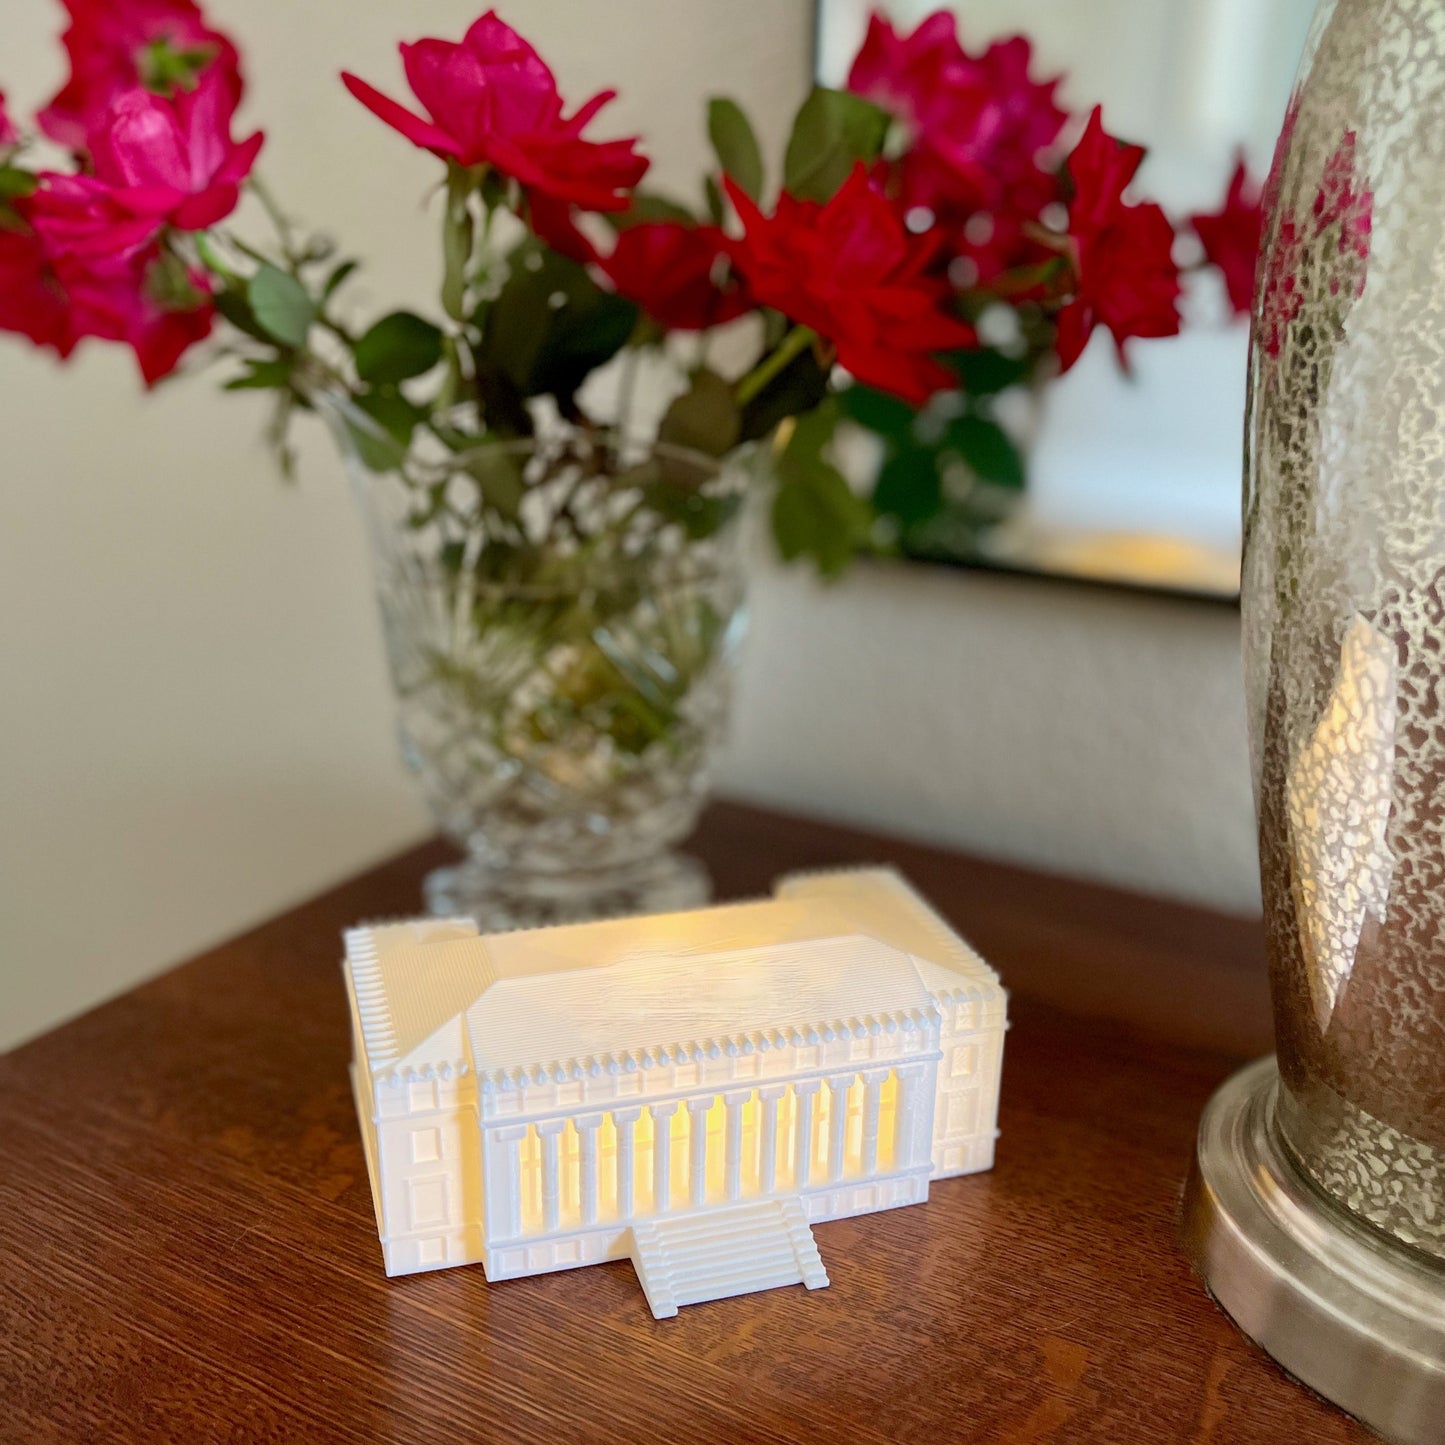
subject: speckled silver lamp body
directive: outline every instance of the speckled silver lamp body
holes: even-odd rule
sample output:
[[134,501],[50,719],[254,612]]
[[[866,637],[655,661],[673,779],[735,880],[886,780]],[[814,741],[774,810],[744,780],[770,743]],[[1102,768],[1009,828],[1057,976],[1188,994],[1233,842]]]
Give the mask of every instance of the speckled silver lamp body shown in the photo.
[[[1437,0],[1322,0],[1274,163],[1253,319],[1245,489],[1244,629],[1247,684],[1278,1067],[1232,1082],[1207,1113],[1186,1201],[1185,1238],[1211,1289],[1245,1330],[1305,1381],[1398,1440],[1445,1440],[1445,178],[1445,6]],[[1305,1332],[1298,1325],[1324,1292],[1335,1304]],[[1404,1316],[1381,1304],[1410,1300]]]

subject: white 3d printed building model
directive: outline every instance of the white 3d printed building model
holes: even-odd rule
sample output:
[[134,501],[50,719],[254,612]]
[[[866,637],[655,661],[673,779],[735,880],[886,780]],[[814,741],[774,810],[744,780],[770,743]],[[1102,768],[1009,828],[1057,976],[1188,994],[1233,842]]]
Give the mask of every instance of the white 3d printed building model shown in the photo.
[[687,912],[482,936],[469,920],[422,920],[356,928],[345,935],[354,1047],[353,1081],[387,1272],[394,1275],[480,1261],[491,1282],[630,1256],[655,1317],[674,1315],[679,1306],[799,1281],[814,1289],[827,1283],[809,1223],[926,1201],[931,1180],[992,1166],[1006,999],[995,973],[891,870],[800,875],[779,881],[772,899]]

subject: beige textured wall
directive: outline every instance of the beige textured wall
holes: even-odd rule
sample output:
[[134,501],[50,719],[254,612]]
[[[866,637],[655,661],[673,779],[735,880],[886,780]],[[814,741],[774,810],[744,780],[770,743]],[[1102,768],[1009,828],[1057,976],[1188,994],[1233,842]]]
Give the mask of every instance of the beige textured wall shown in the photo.
[[841,588],[824,588],[800,573],[768,565],[754,587],[755,620],[723,785],[736,794],[934,840],[993,856],[1244,913],[1258,908],[1258,885],[1236,610],[1219,604],[1151,598],[1064,583],[901,565],[860,567]]
[[[288,904],[425,833],[427,825],[393,749],[390,711],[359,529],[324,438],[310,439],[296,490],[275,482],[257,440],[260,407],[184,381],[143,402],[124,356],[95,352],[65,372],[0,339],[0,414],[5,440],[0,506],[0,1048]],[[831,594],[770,572],[761,585],[728,788],[1150,887],[1246,907],[1252,883],[1232,619],[1144,601],[920,572],[875,572]],[[248,117],[271,131],[263,169],[305,219],[329,226],[368,257],[365,290],[377,305],[428,297],[434,284],[433,225],[420,208],[429,168],[349,100],[333,77],[344,64],[382,83],[397,75],[396,33],[459,33],[474,9],[460,0],[214,0],[214,10],[246,43],[252,83]],[[806,82],[811,24],[809,0],[515,0],[503,11],[539,43],[574,96],[618,83],[615,123],[645,130],[662,182],[691,178],[702,148],[699,91],[720,89],[744,100],[767,136],[778,138]],[[0,81],[19,110],[40,100],[60,78],[56,8],[44,0],[10,0]]]

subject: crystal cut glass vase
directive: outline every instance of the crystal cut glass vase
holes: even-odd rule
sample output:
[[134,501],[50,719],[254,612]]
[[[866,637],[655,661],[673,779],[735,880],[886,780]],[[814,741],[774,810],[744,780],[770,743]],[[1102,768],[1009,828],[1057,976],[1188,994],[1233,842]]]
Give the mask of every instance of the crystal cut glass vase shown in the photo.
[[1438,0],[1321,0],[1269,180],[1264,247],[1256,283],[1248,397],[1243,594],[1244,648],[1277,1061],[1227,1085],[1204,1118],[1185,1232],[1216,1297],[1282,1363],[1398,1440],[1440,1440],[1445,1429],[1445,165],[1445,5]]
[[399,466],[387,466],[386,440],[368,433],[364,419],[342,411],[339,426],[368,525],[388,660],[398,703],[401,747],[438,825],[467,855],[462,863],[430,874],[425,889],[432,912],[474,916],[486,930],[691,906],[706,900],[709,885],[699,864],[670,850],[691,830],[706,793],[709,768],[727,717],[735,660],[744,625],[744,571],[740,532],[743,468],[668,444],[633,444],[609,433],[558,426],[541,438],[410,452]]

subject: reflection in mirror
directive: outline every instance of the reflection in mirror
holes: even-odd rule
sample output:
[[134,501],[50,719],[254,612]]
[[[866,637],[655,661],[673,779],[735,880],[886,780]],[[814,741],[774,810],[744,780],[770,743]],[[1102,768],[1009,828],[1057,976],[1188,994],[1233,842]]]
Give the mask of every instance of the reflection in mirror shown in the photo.
[[[1181,335],[1128,343],[1129,375],[1123,373],[1107,337],[1097,333],[1073,368],[1044,387],[1014,388],[997,412],[1026,457],[1027,487],[996,524],[982,528],[965,518],[905,541],[910,555],[1230,598],[1238,594],[1240,532],[1238,499],[1248,325],[1231,311],[1219,270],[1195,267],[1199,248],[1185,218],[1218,210],[1240,152],[1252,177],[1265,175],[1315,0],[1018,0],[957,0],[952,8],[964,52],[979,55],[994,41],[1022,33],[1032,42],[1031,79],[1063,78],[1057,97],[1073,118],[1063,139],[1070,145],[1096,102],[1109,132],[1149,147],[1136,190],[1161,204],[1182,235],[1175,253],[1185,270]],[[819,0],[818,81],[843,87],[869,24],[869,0]],[[934,7],[919,0],[893,0],[883,10],[899,34],[912,32]],[[853,436],[850,461],[861,474],[878,465],[876,438]]]

